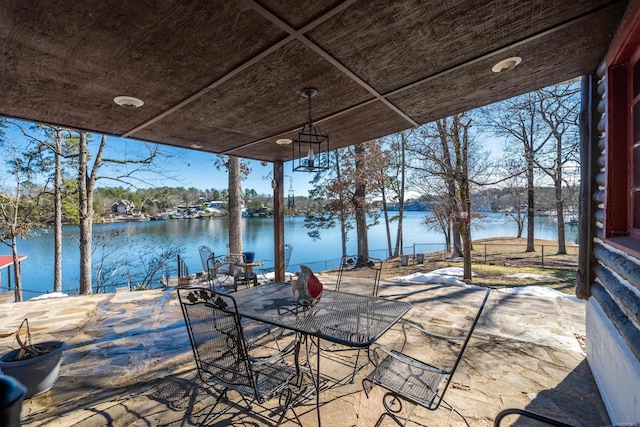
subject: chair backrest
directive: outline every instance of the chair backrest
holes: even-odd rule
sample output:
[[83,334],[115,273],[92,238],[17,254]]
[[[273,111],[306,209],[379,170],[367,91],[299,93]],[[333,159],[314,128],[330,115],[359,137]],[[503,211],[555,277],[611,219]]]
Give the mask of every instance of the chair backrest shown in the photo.
[[468,331],[466,335],[463,343],[459,351],[454,364],[450,371],[450,374],[447,379],[444,387],[441,392],[440,397],[438,404],[439,405],[443,398],[454,374],[458,367],[474,331],[488,299],[491,289],[487,288],[483,299],[477,311],[472,324]]
[[244,394],[252,390],[251,394],[255,394],[255,386],[248,356],[246,343],[243,335],[242,326],[235,301],[231,296],[219,294],[205,288],[193,288],[189,289],[178,289],[179,298],[190,340],[199,375],[204,382],[213,381],[226,387],[240,391]]
[[284,251],[284,264],[285,272],[287,268],[288,268],[290,260],[292,254],[293,246],[289,244],[285,244]]
[[209,258],[213,258],[215,257],[213,253],[209,247],[205,245],[201,245],[198,249],[202,265],[205,272],[208,271],[208,262],[207,262]]
[[[445,394],[458,367],[490,294],[490,289],[486,289],[484,297],[468,330],[462,335],[452,335],[440,333],[435,333],[410,322],[403,322],[404,342],[400,351],[387,349],[381,346],[374,349],[373,356],[375,368],[363,381],[364,390],[367,397],[374,385],[382,386],[395,396],[400,397],[414,404],[422,406],[430,410],[436,410],[443,401]],[[415,330],[422,336],[431,340],[430,344],[422,343],[414,346],[412,350],[417,354],[414,358],[409,352],[404,353],[408,338],[407,330]],[[391,413],[385,403],[386,412],[379,418],[378,423],[386,416],[396,419],[395,415]]]
[[352,291],[356,285],[362,285],[366,287],[371,287],[371,294],[377,297],[382,268],[382,261],[374,258],[359,259],[357,255],[343,256],[339,268],[335,291],[339,291],[343,282],[355,285],[346,291]]
[[[422,332],[436,338],[452,341],[463,341],[459,348],[454,362],[452,366],[444,368],[448,373],[445,380],[444,385],[440,390],[438,394],[438,399],[431,409],[436,409],[442,401],[452,379],[461,361],[470,340],[489,297],[491,289],[487,288],[482,301],[477,311],[473,321],[465,335],[461,336],[448,336],[446,335],[433,333],[422,329]],[[405,337],[405,344],[406,342],[406,332],[405,325],[403,325],[403,333]],[[404,343],[401,350],[402,352],[404,349]]]

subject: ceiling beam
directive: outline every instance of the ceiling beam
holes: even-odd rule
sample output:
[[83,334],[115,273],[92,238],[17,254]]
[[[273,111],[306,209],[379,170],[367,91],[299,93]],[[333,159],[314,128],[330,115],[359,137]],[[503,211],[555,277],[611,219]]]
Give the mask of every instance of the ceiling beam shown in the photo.
[[298,40],[368,91],[375,97],[414,126],[418,125],[414,120],[386,99],[377,91],[358,76],[310,40],[304,34],[346,9],[358,0],[347,0],[300,29],[296,30],[287,24],[278,17],[252,0],[244,0],[247,4],[262,16],[284,31],[289,34],[287,37],[250,59],[241,65],[179,103],[158,115],[123,134],[122,137],[133,137],[138,132],[159,121],[198,99],[211,90],[219,86],[260,61],[267,56],[294,40]]
[[374,88],[319,46],[304,35],[307,32],[316,27],[321,23],[327,20],[353,4],[357,0],[347,0],[310,24],[297,31],[284,22],[278,17],[263,7],[252,0],[246,0],[248,4],[264,17],[272,22],[283,30],[296,37],[296,39],[312,50],[348,77],[370,93],[378,100],[382,102],[388,107],[403,118],[412,126],[418,126],[418,123],[400,109],[393,104]]
[[[579,21],[589,19],[590,16],[610,7],[614,7],[620,1],[616,1],[573,18],[560,24],[539,32],[515,42],[448,68],[394,90],[375,98],[361,103],[314,121],[319,124],[326,121],[331,120],[377,101],[396,95],[434,79],[440,78],[448,74],[459,70],[464,67],[483,61],[494,56],[499,56],[509,51],[546,36],[565,29]],[[275,139],[300,130],[301,126],[284,132],[259,139],[225,151],[221,154],[230,154],[238,150],[244,149],[269,140]],[[416,124],[413,126],[418,126],[421,124]]]

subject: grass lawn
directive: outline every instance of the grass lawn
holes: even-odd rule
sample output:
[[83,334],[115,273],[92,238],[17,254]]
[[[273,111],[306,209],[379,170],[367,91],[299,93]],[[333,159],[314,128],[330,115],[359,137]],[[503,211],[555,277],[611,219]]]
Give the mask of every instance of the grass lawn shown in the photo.
[[[537,262],[531,262],[525,257],[511,257],[508,262],[496,264],[485,264],[473,261],[472,266],[473,276],[471,284],[496,288],[528,286],[538,286],[550,288],[566,294],[575,295],[577,264],[577,248],[573,245],[568,245],[569,255],[561,255],[569,261],[573,268],[566,268],[566,264],[562,269],[550,268],[543,268],[536,266]],[[412,262],[407,266],[401,266],[398,258],[383,262],[382,278],[387,279],[422,272],[429,272],[440,268],[455,267],[463,268],[463,261],[435,261],[431,260],[425,261],[424,265],[416,265]],[[505,254],[514,253],[515,248],[514,244],[518,244],[520,252],[524,252],[523,239],[526,244],[526,239],[496,238],[474,242],[474,247],[479,247],[478,243],[489,243],[495,252]],[[553,246],[555,242],[536,240],[535,245]],[[500,244],[504,245],[500,251]]]

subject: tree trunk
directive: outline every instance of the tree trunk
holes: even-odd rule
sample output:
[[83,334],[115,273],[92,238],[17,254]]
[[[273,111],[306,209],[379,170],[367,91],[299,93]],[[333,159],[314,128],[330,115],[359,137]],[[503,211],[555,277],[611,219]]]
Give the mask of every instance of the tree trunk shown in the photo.
[[526,252],[535,252],[534,237],[535,216],[534,195],[534,164],[533,155],[534,157],[533,147],[527,147],[526,151],[527,171],[527,245]]
[[558,224],[557,228],[558,238],[558,255],[567,253],[566,247],[565,232],[564,209],[562,198],[562,188],[556,188],[556,200],[557,220]]
[[472,243],[471,237],[470,228],[471,217],[469,217],[467,221],[461,222],[461,232],[463,243],[463,277],[466,282],[469,283],[472,281]]
[[523,231],[524,227],[524,222],[520,214],[518,214],[519,216],[517,220],[516,219],[517,225],[517,238],[521,238],[522,236]]
[[78,148],[78,186],[79,218],[80,276],[80,295],[92,294],[92,231],[94,210],[93,205],[95,185],[99,168],[102,162],[102,157],[106,143],[106,136],[103,135],[97,152],[93,164],[89,172],[88,159],[88,141],[86,132],[81,131]]
[[23,301],[22,285],[21,268],[21,264],[18,258],[17,241],[15,234],[11,237],[11,244],[13,261],[14,269],[14,288],[15,302],[19,302]]
[[347,219],[345,215],[341,214],[340,220],[341,242],[342,252],[342,256],[345,257],[349,255],[348,253],[347,246],[347,230],[346,223]]
[[[340,225],[341,239],[342,257],[345,257],[349,255],[347,249],[347,227],[348,215],[345,211],[346,203],[344,199],[344,195],[342,191],[338,191],[338,196],[340,200]],[[335,153],[336,157],[336,176],[339,183],[342,180],[340,156],[340,151],[336,149]]]
[[556,136],[557,145],[556,146],[556,159],[555,188],[555,200],[557,215],[557,222],[558,226],[557,230],[558,238],[558,254],[566,254],[567,252],[566,248],[565,233],[564,208],[562,190],[563,179],[562,168],[562,148],[561,137]]
[[385,228],[387,240],[387,248],[389,256],[393,255],[392,254],[392,243],[390,231],[390,224],[387,204],[386,197],[385,187],[382,186],[381,192],[383,212],[385,221]]
[[80,264],[79,291],[81,295],[92,294],[92,253],[91,249],[92,241],[92,216],[93,210],[90,202],[89,193],[88,160],[88,146],[87,137],[85,132],[80,132],[78,167],[78,192],[79,214],[79,240]]
[[460,235],[462,239],[463,247],[463,276],[466,282],[471,282],[472,278],[472,270],[471,265],[472,253],[472,247],[470,227],[471,218],[470,201],[470,191],[468,167],[468,128],[471,123],[463,123],[459,115],[453,117],[452,134],[452,140],[456,155],[455,174],[459,189],[461,210],[467,212],[467,216],[465,220],[460,222]]
[[55,156],[54,208],[54,281],[53,292],[62,292],[62,199],[62,176],[61,155],[62,149],[61,130],[56,128],[55,135],[55,141],[56,145]]
[[452,231],[451,242],[453,251],[452,252],[451,258],[458,258],[463,257],[463,252],[461,236],[460,230],[461,228],[460,213],[457,208],[452,207],[451,211],[452,221]]
[[[369,256],[366,209],[366,184],[361,180],[357,180],[354,194],[353,207],[354,205],[355,215],[357,240],[358,256],[358,265],[362,262],[366,262]],[[356,164],[356,176],[358,175],[358,171],[363,169],[362,161],[364,149],[362,144],[355,144]]]
[[449,134],[447,128],[447,119],[443,119],[436,122],[442,152],[443,174],[442,178],[445,182],[447,190],[447,200],[449,217],[452,225],[451,234],[451,243],[453,246],[452,258],[458,258],[463,256],[460,232],[460,214],[457,201],[454,165],[449,150]]
[[394,255],[398,256],[403,254],[403,229],[404,197],[405,191],[406,169],[406,155],[405,151],[406,141],[406,136],[405,132],[401,132],[401,144],[400,148],[401,152],[401,163],[400,176],[401,180],[400,184],[399,205],[399,213],[396,246],[396,251]]
[[233,254],[240,254],[243,252],[242,237],[242,196],[241,179],[240,160],[238,157],[228,156],[229,190],[229,252]]

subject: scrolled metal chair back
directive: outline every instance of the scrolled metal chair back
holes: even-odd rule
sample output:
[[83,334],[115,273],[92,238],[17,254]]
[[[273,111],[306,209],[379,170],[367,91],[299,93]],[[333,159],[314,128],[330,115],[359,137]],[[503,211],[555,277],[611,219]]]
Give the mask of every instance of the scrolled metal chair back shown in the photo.
[[219,294],[207,289],[200,288],[194,289],[179,289],[179,297],[199,374],[203,381],[210,381],[212,376],[219,383],[235,389],[239,387],[254,388],[253,378],[250,367],[246,344],[243,337],[242,326],[234,299],[230,296]]

